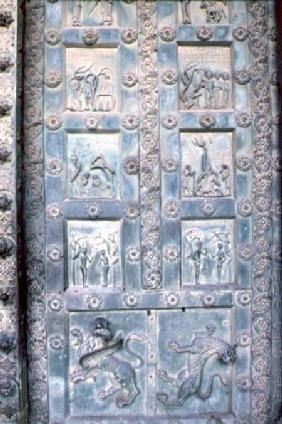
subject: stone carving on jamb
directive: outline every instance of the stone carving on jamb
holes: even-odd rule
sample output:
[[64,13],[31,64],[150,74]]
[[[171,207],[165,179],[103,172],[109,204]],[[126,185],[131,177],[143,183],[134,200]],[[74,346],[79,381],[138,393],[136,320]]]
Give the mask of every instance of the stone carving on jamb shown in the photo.
[[69,237],[69,272],[71,285],[75,286],[109,288],[113,289],[120,288],[121,281],[120,274],[119,232],[116,226],[111,223],[96,222],[95,224],[79,223],[79,230],[70,224]]
[[222,24],[227,23],[228,19],[228,9],[227,0],[204,0],[196,1],[189,0],[185,1],[182,1],[182,16],[183,24],[197,24],[201,23],[218,24]]
[[211,221],[194,221],[192,226],[188,221],[183,223],[183,259],[182,263],[183,271],[183,284],[197,284],[227,284],[232,282],[233,276],[233,232],[232,225],[228,220],[215,223]]
[[82,134],[78,135],[72,134],[68,134],[68,188],[70,198],[97,198],[114,199],[118,197],[119,181],[119,177],[118,144],[119,142],[117,134]]
[[67,106],[67,110],[76,112],[79,111],[94,111],[107,112],[112,111],[115,106],[116,100],[114,93],[112,70],[106,67],[95,69],[95,62],[89,67],[85,66],[81,66],[76,69],[72,75],[69,84],[70,95],[68,97]]
[[76,27],[84,25],[86,26],[95,25],[111,25],[113,22],[113,0],[93,0],[88,1],[82,0],[75,0],[74,3],[72,13],[72,25]]
[[17,413],[18,409],[17,399],[18,389],[18,383],[16,379],[15,370],[16,372],[15,363],[15,357],[16,339],[15,334],[10,331],[11,330],[5,331],[0,330],[0,335],[0,419],[2,418],[1,422],[6,422],[7,417],[9,419],[13,417]]
[[224,135],[219,133],[212,135],[183,134],[181,135],[182,145],[182,197],[227,197],[232,195],[233,189],[233,169],[231,149],[231,134]]
[[214,336],[215,330],[214,326],[210,325],[206,327],[206,331],[200,332],[195,332],[191,343],[185,346],[180,346],[177,342],[173,341],[168,344],[169,348],[178,354],[187,354],[189,367],[188,371],[185,369],[181,370],[176,376],[169,376],[166,370],[160,369],[158,373],[160,379],[176,388],[177,392],[175,397],[170,399],[167,393],[163,392],[158,392],[157,397],[158,401],[162,403],[165,407],[170,408],[182,407],[190,397],[195,395],[204,401],[212,395],[214,383],[217,379],[225,386],[231,385],[229,380],[221,371],[216,371],[204,380],[204,375],[208,362],[217,361],[226,366],[232,365],[236,359],[236,346],[229,343],[220,338]]
[[134,334],[124,335],[123,329],[114,330],[111,322],[107,319],[103,317],[97,317],[92,324],[91,333],[85,334],[78,328],[71,329],[71,334],[75,351],[79,366],[71,374],[71,379],[74,384],[78,384],[87,380],[92,380],[94,384],[98,383],[101,378],[106,379],[106,387],[103,387],[95,393],[98,400],[102,402],[108,400],[115,403],[118,408],[126,408],[133,404],[141,392],[141,385],[139,385],[136,371],[142,368],[144,364],[144,359],[130,346],[146,342],[146,336],[143,334]]

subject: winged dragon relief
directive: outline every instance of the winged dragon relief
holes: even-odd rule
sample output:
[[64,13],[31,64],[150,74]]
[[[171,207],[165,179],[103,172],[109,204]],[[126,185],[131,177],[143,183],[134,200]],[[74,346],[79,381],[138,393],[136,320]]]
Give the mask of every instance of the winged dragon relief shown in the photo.
[[169,347],[178,354],[188,354],[188,370],[183,370],[175,377],[169,376],[166,370],[159,370],[159,377],[164,381],[171,384],[177,388],[177,393],[175,399],[169,399],[169,396],[163,392],[157,393],[157,400],[167,407],[181,407],[191,395],[196,395],[203,400],[207,399],[211,396],[215,379],[218,378],[223,385],[227,386],[228,382],[225,376],[218,372],[210,376],[204,388],[203,377],[204,371],[208,361],[214,359],[227,366],[235,362],[236,358],[236,345],[232,345],[219,338],[214,337],[215,326],[206,326],[206,332],[196,332],[190,345],[181,347],[175,342],[169,343]]
[[[109,386],[97,393],[99,400],[105,400],[117,393],[115,401],[117,407],[122,408],[127,407],[133,404],[140,391],[136,381],[136,370],[141,368],[144,364],[143,358],[130,348],[131,342],[144,343],[146,340],[146,335],[141,335],[131,334],[124,338],[121,331],[114,333],[110,322],[103,317],[99,317],[94,320],[92,327],[92,332],[84,339],[83,334],[80,330],[76,329],[71,332],[75,340],[74,345],[78,347],[79,363],[80,367],[72,373],[71,378],[74,383],[78,383],[86,380],[90,378],[95,382],[98,377],[99,372],[106,373],[110,382]],[[122,356],[123,351],[127,353],[133,358],[133,362],[126,361]]]

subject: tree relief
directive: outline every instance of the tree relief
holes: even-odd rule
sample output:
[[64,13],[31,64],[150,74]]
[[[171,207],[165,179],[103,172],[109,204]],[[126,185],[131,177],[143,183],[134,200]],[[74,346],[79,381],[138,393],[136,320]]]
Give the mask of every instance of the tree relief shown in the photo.
[[[96,112],[110,112],[116,110],[117,104],[117,99],[116,90],[117,84],[116,80],[117,58],[116,49],[96,49],[92,50],[77,48],[69,48],[67,51],[67,99],[66,110],[73,112],[81,112],[85,111]],[[78,61],[83,64],[77,67]]]

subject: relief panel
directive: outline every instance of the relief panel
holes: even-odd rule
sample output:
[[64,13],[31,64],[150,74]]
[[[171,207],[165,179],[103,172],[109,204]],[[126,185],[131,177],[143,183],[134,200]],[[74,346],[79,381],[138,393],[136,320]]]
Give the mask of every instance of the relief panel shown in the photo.
[[68,165],[67,178],[68,194],[69,198],[94,198],[115,199],[119,198],[120,185],[119,164],[119,135],[112,133],[99,133],[93,134],[69,133],[67,136],[67,155]]
[[[232,364],[236,361],[236,347],[231,344],[231,332],[230,325],[231,311],[215,309],[212,314],[208,311],[189,310],[184,312],[180,311],[162,311],[158,313],[159,332],[158,349],[158,391],[157,396],[159,413],[181,416],[193,414],[216,412],[221,413],[230,413]],[[176,331],[177,328],[184,331]]]
[[232,105],[231,77],[230,58],[230,48],[221,46],[220,47],[210,46],[206,47],[202,46],[182,46],[179,47],[180,97],[180,108],[187,110],[223,110],[230,109]]
[[234,247],[234,228],[232,219],[216,219],[212,220],[204,220],[198,221],[186,220],[182,221],[182,285],[197,285],[201,284],[208,285],[229,284],[234,281],[234,261],[233,257]]
[[95,416],[104,415],[106,410],[107,416],[124,415],[130,414],[137,415],[145,415],[146,385],[146,353],[147,315],[145,311],[124,312],[90,313],[72,313],[69,320],[70,324],[69,383],[70,415],[79,416],[91,415]]
[[180,4],[182,19],[182,24],[189,24],[198,25],[207,23],[212,24],[228,24],[229,18],[228,2],[225,0],[211,1],[203,0],[195,1],[190,0],[186,1],[181,1]]
[[79,27],[80,26],[111,26],[117,24],[117,19],[116,6],[114,0],[71,0],[66,2],[66,8],[67,26]]
[[120,247],[120,222],[116,221],[104,221],[68,221],[67,226],[68,266],[68,270],[69,286],[98,288],[102,290],[120,290],[122,286]]
[[92,49],[80,48],[66,48],[66,110],[76,112],[88,111],[93,112],[112,112],[116,111],[118,107],[117,82],[118,69],[117,68],[117,49],[109,48],[96,48]]
[[181,133],[182,169],[182,197],[227,197],[233,195],[234,177],[233,172],[232,141],[232,133]]

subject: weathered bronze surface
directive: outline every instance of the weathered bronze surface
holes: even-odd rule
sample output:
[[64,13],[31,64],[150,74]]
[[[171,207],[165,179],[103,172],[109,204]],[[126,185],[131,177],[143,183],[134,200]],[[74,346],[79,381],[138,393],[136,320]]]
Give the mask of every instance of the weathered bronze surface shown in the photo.
[[[15,230],[16,194],[6,188],[15,185],[15,145],[9,141],[14,127],[9,119],[13,105],[8,96],[0,97],[0,362],[0,423],[59,424],[262,424],[278,422],[281,402],[280,359],[279,284],[281,271],[278,224],[281,213],[278,184],[278,112],[276,104],[274,5],[273,1],[135,1],[33,0],[25,3],[23,153],[21,157],[24,207],[24,257],[19,257]],[[15,317],[20,287],[17,283],[16,263],[24,265],[27,288],[26,323],[28,374],[28,415],[20,410],[19,401],[24,381],[20,379],[19,337]],[[15,19],[13,9],[0,9],[0,30],[8,32]],[[9,75],[13,65],[9,50],[0,53],[0,77]]]

